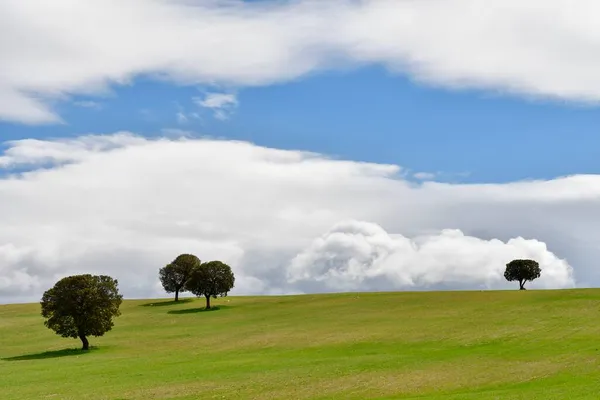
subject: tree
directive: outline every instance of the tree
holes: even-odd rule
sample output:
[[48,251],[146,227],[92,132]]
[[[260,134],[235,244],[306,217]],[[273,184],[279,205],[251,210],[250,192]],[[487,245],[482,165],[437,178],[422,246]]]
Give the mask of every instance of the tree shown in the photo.
[[507,281],[518,281],[520,286],[520,290],[526,290],[524,286],[527,281],[532,281],[537,278],[539,278],[541,274],[541,270],[538,263],[536,261],[527,259],[518,259],[512,261],[506,265],[506,269],[504,275]]
[[87,274],[66,277],[58,281],[53,287],[44,293],[41,302],[41,314],[46,320],[43,324],[63,337],[79,338],[82,342],[84,350],[89,350],[89,344],[87,336],[102,336],[113,328],[113,318],[120,315],[119,307],[122,301],[122,296],[118,291],[118,281],[106,275],[95,276]]
[[189,254],[181,254],[171,263],[159,270],[159,277],[164,288],[167,293],[175,293],[175,301],[179,301],[179,293],[185,291],[185,282],[189,279],[191,272],[201,264],[200,260],[195,255]]
[[206,309],[211,309],[210,298],[217,298],[217,296],[227,296],[227,294],[234,286],[235,278],[230,266],[219,261],[212,261],[202,264],[194,270],[186,284],[186,289],[197,296],[204,296],[206,299]]

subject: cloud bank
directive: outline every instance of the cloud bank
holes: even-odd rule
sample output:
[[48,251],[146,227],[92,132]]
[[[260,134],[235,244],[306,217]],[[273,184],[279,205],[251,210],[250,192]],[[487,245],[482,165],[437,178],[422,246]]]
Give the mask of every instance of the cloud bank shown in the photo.
[[417,81],[454,88],[480,88],[540,97],[592,102],[600,100],[600,59],[596,50],[600,44],[600,28],[595,17],[600,11],[600,4],[592,0],[579,0],[576,7],[568,0],[531,0],[526,3],[516,0],[435,0],[421,1],[397,0],[259,1],[132,0],[125,2],[114,0],[75,0],[35,1],[7,0],[0,3],[0,119],[36,124],[57,122],[61,118],[52,110],[52,102],[74,94],[101,94],[114,85],[128,84],[141,75],[185,85],[210,84],[237,86],[265,85],[292,80],[324,70],[372,65],[383,66],[394,72],[407,74]]
[[573,285],[572,267],[549,251],[544,243],[519,237],[510,240],[505,243],[497,239],[487,240],[466,236],[459,230],[448,229],[436,234],[409,239],[401,235],[390,235],[377,224],[358,221],[344,221],[336,225],[293,259],[287,273],[291,283],[301,282],[310,287],[319,282],[323,290],[339,290],[343,291],[366,290],[420,289],[446,287],[477,288],[483,289],[509,287],[503,276],[505,265],[513,259],[528,258],[538,260],[544,273],[540,279],[532,283],[533,287],[554,288]]
[[452,184],[432,182],[417,184],[402,179],[399,166],[330,159],[320,154],[266,148],[243,142],[185,138],[146,139],[125,131],[109,135],[89,135],[52,141],[30,139],[10,142],[0,160],[4,173],[0,180],[0,302],[35,300],[60,277],[81,272],[106,273],[117,278],[126,297],[154,297],[162,294],[156,271],[181,253],[192,252],[204,260],[220,259],[232,265],[237,277],[235,294],[297,293],[346,290],[499,289],[513,287],[502,280],[504,264],[516,257],[536,257],[543,269],[542,276],[532,287],[559,288],[600,284],[596,263],[600,255],[600,235],[592,216],[600,212],[600,176],[593,175],[504,184]]

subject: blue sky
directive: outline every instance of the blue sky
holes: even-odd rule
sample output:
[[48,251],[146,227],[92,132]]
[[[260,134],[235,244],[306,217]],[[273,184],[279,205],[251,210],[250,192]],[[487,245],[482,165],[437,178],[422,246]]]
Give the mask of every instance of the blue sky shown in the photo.
[[[4,140],[74,136],[84,133],[103,133],[125,130],[156,137],[165,129],[180,129],[203,135],[253,142],[262,146],[320,152],[334,157],[371,162],[397,164],[413,172],[438,172],[438,180],[466,182],[504,182],[525,179],[543,179],[579,173],[596,173],[600,165],[596,155],[600,140],[597,129],[600,118],[600,108],[561,101],[537,100],[510,95],[491,90],[456,90],[415,83],[402,74],[392,74],[382,68],[371,67],[342,72],[325,72],[278,85],[234,90],[239,103],[226,120],[215,119],[210,110],[199,107],[191,100],[208,91],[220,92],[221,88],[202,86],[182,87],[145,79],[137,79],[127,86],[113,86],[110,94],[99,97],[77,97],[58,103],[56,108],[64,120],[64,124],[33,126],[5,122],[0,124]],[[198,113],[201,118],[179,123],[176,116],[178,112]],[[98,107],[76,106],[76,102],[93,101]]]
[[502,276],[506,263],[515,258],[538,259],[543,273],[531,288],[559,288],[600,286],[600,234],[596,222],[600,217],[599,126],[600,116],[600,28],[593,16],[600,14],[600,4],[588,0],[575,8],[561,0],[489,0],[483,3],[461,0],[301,0],[295,1],[109,0],[30,2],[5,0],[0,5],[0,44],[0,301],[35,301],[59,277],[80,272],[109,273],[120,280],[126,298],[164,296],[155,271],[181,252],[230,263],[237,276],[235,294],[303,293],[328,291],[464,289],[512,289]]

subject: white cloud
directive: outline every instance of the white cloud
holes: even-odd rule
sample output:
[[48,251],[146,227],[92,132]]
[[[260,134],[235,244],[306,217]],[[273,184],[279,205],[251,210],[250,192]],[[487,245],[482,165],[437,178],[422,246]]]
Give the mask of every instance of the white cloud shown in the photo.
[[436,174],[435,173],[423,172],[418,172],[413,174],[413,177],[420,180],[433,180],[436,176]]
[[[156,284],[158,268],[182,252],[197,253],[203,260],[220,259],[233,265],[238,279],[236,293],[287,293],[341,289],[397,289],[506,287],[499,275],[508,258],[526,256],[537,258],[545,270],[536,287],[563,287],[600,284],[600,273],[595,266],[600,256],[600,233],[592,216],[600,212],[600,175],[582,175],[543,181],[480,185],[452,184],[429,182],[417,185],[399,178],[399,166],[332,160],[318,154],[263,148],[248,143],[202,139],[147,139],[123,132],[106,136],[91,135],[56,141],[27,140],[10,142],[0,162],[5,168],[35,168],[27,173],[4,176],[0,181],[0,288],[0,301],[35,300],[62,275],[80,272],[108,273],[118,278],[126,297],[149,297],[159,295]],[[573,278],[569,274],[569,264],[574,268]]]
[[221,108],[232,105],[237,105],[237,100],[235,94],[217,93],[208,93],[203,100],[198,99],[197,104],[203,107],[215,109],[216,108]]
[[145,141],[145,139],[136,136],[128,132],[121,132],[111,135],[103,136],[91,135],[81,136],[77,138],[61,139],[52,141],[33,139],[25,139],[6,142],[8,147],[0,158],[0,167],[9,168],[13,167],[34,166],[38,166],[44,164],[56,165],[71,162],[83,161],[90,158],[96,153],[113,149],[120,148],[126,145],[131,145]]
[[237,96],[235,94],[227,93],[207,93],[204,98],[197,97],[192,100],[200,107],[211,109],[215,118],[222,120],[224,120],[228,118],[233,110],[238,104]]
[[497,239],[487,240],[466,236],[459,230],[444,230],[440,233],[409,239],[401,235],[391,235],[376,224],[358,221],[344,221],[316,240],[292,260],[288,275],[292,282],[304,282],[311,286],[318,282],[324,290],[339,290],[346,291],[371,289],[375,290],[427,288],[444,286],[468,288],[500,288],[511,287],[503,277],[505,265],[513,259],[528,258],[538,260],[544,275],[530,286],[545,288],[570,287],[574,285],[571,266],[548,251],[545,244],[536,240],[526,240],[520,237],[503,242]]
[[395,0],[265,1],[249,3],[240,1],[136,0],[125,2],[115,0],[77,1],[73,0],[37,1],[6,0],[0,3],[0,52],[0,119],[33,123],[46,123],[60,121],[49,101],[65,95],[103,93],[109,85],[129,83],[136,77],[142,75],[189,85],[197,84],[238,86],[261,85],[287,81],[326,69],[377,64],[435,85],[483,88],[544,97],[597,102],[600,98],[600,59],[596,50],[600,43],[600,28],[595,17],[600,11],[600,4],[592,0],[579,0],[576,7],[568,0],[490,0],[483,2],[464,0],[401,1]]

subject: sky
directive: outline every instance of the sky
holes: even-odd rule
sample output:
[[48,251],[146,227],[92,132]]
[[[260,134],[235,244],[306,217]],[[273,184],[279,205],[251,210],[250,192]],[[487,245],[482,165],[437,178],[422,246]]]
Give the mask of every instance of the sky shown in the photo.
[[347,291],[516,289],[502,277],[506,263],[515,258],[533,258],[540,263],[543,276],[529,285],[533,290],[600,286],[600,234],[595,221],[600,217],[599,147],[600,97],[600,28],[593,17],[600,12],[598,2],[582,0],[576,9],[566,1],[466,0],[301,0],[291,1],[135,0],[129,1],[7,0],[0,3],[0,233],[0,303],[35,301],[61,277],[78,273],[109,274],[117,279],[125,298],[167,297],[158,280],[158,270],[181,253],[194,253],[203,261],[219,259],[231,265],[237,278],[233,294],[289,294]]

